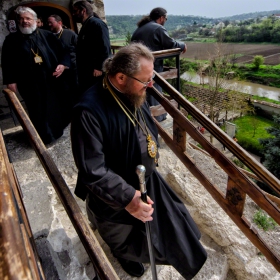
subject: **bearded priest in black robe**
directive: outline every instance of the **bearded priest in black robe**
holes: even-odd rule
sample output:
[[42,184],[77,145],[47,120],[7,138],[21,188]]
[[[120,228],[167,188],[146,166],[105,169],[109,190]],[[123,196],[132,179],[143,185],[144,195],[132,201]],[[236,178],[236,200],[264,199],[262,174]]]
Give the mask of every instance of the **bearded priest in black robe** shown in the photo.
[[64,50],[60,41],[49,31],[37,28],[36,24],[37,16],[33,10],[27,7],[18,7],[16,11],[18,15],[18,31],[14,33],[10,33],[5,39],[2,50],[2,59],[3,82],[9,89],[15,92],[18,90],[26,105],[31,120],[44,143],[47,144],[62,136],[64,128],[70,123],[71,108],[64,104],[72,104],[65,101],[64,90],[63,71],[70,67],[70,55]]
[[92,4],[87,1],[75,1],[73,5],[73,17],[76,22],[83,24],[78,35],[76,56],[78,79],[79,86],[81,94],[98,81],[102,80],[103,78],[102,66],[104,61],[111,55],[111,48],[110,44],[109,31],[106,23],[102,20],[99,17],[93,10]]
[[[78,178],[75,194],[82,199],[87,201],[87,210],[89,219],[97,228],[101,236],[107,244],[126,272],[133,276],[139,277],[145,272],[142,263],[149,263],[149,255],[144,222],[150,222],[151,228],[151,236],[155,257],[156,264],[172,265],[186,279],[192,279],[200,269],[206,260],[206,252],[199,241],[201,235],[196,225],[184,205],[156,170],[158,156],[157,131],[155,124],[150,114],[149,107],[145,100],[147,87],[153,87],[153,66],[154,58],[148,48],[141,44],[135,43],[120,49],[114,57],[106,60],[103,69],[106,74],[103,83],[98,83],[86,91],[74,109],[71,130],[72,148],[75,161],[78,168]],[[146,170],[145,177],[148,196],[147,204],[142,202],[136,168],[140,164],[145,166]]]

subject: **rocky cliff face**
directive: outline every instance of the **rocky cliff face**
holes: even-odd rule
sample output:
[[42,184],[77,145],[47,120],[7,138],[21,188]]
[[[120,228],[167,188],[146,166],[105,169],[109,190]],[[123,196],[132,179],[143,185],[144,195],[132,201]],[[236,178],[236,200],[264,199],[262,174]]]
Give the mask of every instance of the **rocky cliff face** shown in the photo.
[[[40,256],[48,279],[65,279],[69,280],[92,279],[94,275],[94,271],[90,261],[80,241],[35,153],[30,146],[23,132],[18,128],[4,130],[7,147],[23,192],[24,200]],[[247,280],[279,280],[280,276],[277,272],[241,232],[207,192],[178,159],[173,154],[162,141],[160,153],[159,171],[182,199],[202,232],[202,242],[208,253],[208,258],[204,266],[194,279]],[[55,162],[72,192],[75,186],[77,176],[77,172],[72,156],[68,126],[63,136],[53,144],[48,146],[48,150]],[[212,159],[197,151],[189,148],[189,152],[197,163],[203,166],[203,172],[210,174],[214,183],[222,189],[226,186],[227,177]],[[95,233],[114,268],[121,279],[132,279],[120,267],[107,246],[95,230]],[[157,266],[159,279],[183,279],[171,266]],[[145,265],[146,271],[141,280],[151,279],[151,273],[149,265]],[[85,214],[85,205],[83,201],[77,199],[81,209]]]

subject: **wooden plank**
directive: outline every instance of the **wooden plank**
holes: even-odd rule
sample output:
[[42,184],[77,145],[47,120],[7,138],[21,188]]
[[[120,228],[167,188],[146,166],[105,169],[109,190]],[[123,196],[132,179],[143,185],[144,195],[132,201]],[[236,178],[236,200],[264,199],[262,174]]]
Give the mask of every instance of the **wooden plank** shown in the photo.
[[28,137],[52,184],[66,211],[92,262],[94,267],[98,274],[101,280],[119,280],[119,278],[111,265],[97,239],[82,212],[65,181],[35,129],[24,109],[17,98],[14,92],[7,89],[3,90],[8,99],[9,99],[22,126]]
[[[238,177],[238,183],[242,190],[247,194],[279,224],[280,224],[280,212],[278,208],[264,195],[260,189],[256,187],[254,183],[244,174],[222,153],[210,143],[182,113],[171,105],[170,101],[166,98],[158,91],[154,87],[147,89],[163,106],[166,110],[187,133],[205,149],[215,160],[228,175],[236,181]],[[221,142],[231,143],[229,145],[234,148],[233,153],[234,155],[235,150],[245,158],[247,156],[250,158],[245,160],[250,163],[251,170],[258,170],[258,176],[266,174],[266,181],[270,186],[274,186],[280,190],[280,181],[274,176],[252,157],[243,149],[198,110],[195,107],[191,109],[196,111],[197,116],[201,119],[200,123],[208,129],[215,130],[215,135],[219,134],[217,138],[221,139],[221,135],[224,134],[225,140],[223,137]],[[179,102],[183,107],[186,103],[190,103],[190,107],[194,105],[182,98]],[[181,98],[181,96],[178,92],[178,95],[172,95],[175,100]],[[228,145],[227,149],[231,149]]]
[[243,213],[245,203],[246,199],[246,193],[242,191],[238,184],[234,183],[237,181],[232,180],[229,176],[228,178],[228,182],[226,194],[226,199],[231,203],[233,207],[235,207],[237,214],[241,217]]
[[173,79],[178,77],[178,69],[174,68],[176,69],[170,69],[163,72],[160,72],[159,75],[165,79]]
[[183,152],[187,151],[186,150],[186,146],[187,140],[186,135],[186,131],[181,128],[174,119],[173,122],[173,140],[174,144],[178,146],[182,151]]
[[[219,188],[212,184],[210,180],[204,175],[196,165],[192,158],[188,156],[186,152],[182,152],[181,148],[174,144],[172,137],[161,127],[159,123],[155,119],[159,132],[160,136],[164,139],[165,142],[175,154],[189,170],[207,190],[210,194],[220,206],[248,238],[264,255],[268,260],[275,268],[280,273],[280,260],[278,256],[274,253],[273,249],[269,248],[265,241],[261,239],[254,229],[249,223],[245,223],[246,218],[240,214],[243,212],[242,205],[243,201],[239,206],[238,204],[233,206],[233,200],[227,199],[223,193],[219,189]],[[242,199],[244,199],[244,194],[242,191]],[[243,180],[241,184],[245,183]]]
[[31,271],[26,249],[24,245],[19,218],[17,213],[12,191],[9,181],[6,163],[7,163],[7,158],[5,155],[5,147],[1,133],[0,142],[0,222],[1,244],[1,260],[0,275],[4,277],[0,279],[19,279],[23,280],[38,279],[40,278],[33,278]]
[[35,243],[29,222],[24,205],[22,198],[21,190],[13,167],[10,163],[4,142],[2,135],[0,130],[0,141],[2,150],[4,157],[5,165],[7,169],[7,176],[9,180],[10,187],[12,191],[13,197],[13,201],[17,204],[13,206],[17,208],[16,213],[20,215],[20,219],[23,223],[20,224],[21,234],[24,244],[24,248],[26,248],[26,252],[28,261],[32,276],[32,279],[37,279],[44,280],[45,278],[44,274],[38,255]]
[[[151,106],[150,109],[152,116],[158,116],[163,114],[167,112],[166,111],[165,108],[161,105],[157,105],[155,106]],[[174,100],[170,100],[171,104],[175,107],[179,106],[178,105],[178,103]]]
[[[232,153],[257,175],[261,180],[269,185],[280,195],[280,181],[274,176],[246,151],[236,143],[224,132],[198,109],[193,104],[187,100],[158,74],[156,74],[155,80],[172,98],[178,102],[178,104],[194,117],[203,127],[207,127],[207,130]],[[215,153],[215,159],[220,166],[227,172],[233,175],[230,171],[233,171],[235,176],[237,173],[237,169],[232,167],[228,160],[220,152],[215,150],[213,146],[199,133],[196,131],[195,127],[185,120],[185,117],[178,113],[173,107],[169,105],[166,98],[165,98],[153,87],[146,90],[155,97],[172,117],[176,119],[180,124],[194,140],[201,144],[206,151],[214,157],[212,153]],[[251,197],[255,196],[253,190],[248,190]]]
[[[204,138],[202,134],[198,132],[195,126],[178,110],[171,105],[169,100],[154,88],[148,88],[147,91],[154,96],[182,129],[184,130],[205,149],[235,183],[241,191],[241,203],[237,207],[233,205],[234,200],[225,198],[216,187],[211,184],[208,178],[203,175],[198,168],[184,152],[183,154],[179,147],[173,143],[172,136],[168,136],[162,127],[161,129],[160,123],[156,122],[158,127],[159,133],[166,143],[176,155],[186,166],[208,191],[221,207],[251,241],[266,257],[276,269],[280,272],[280,262],[279,258],[268,245],[255,234],[248,224],[244,223],[244,216],[240,217],[243,211],[243,206],[244,194],[248,195],[280,225],[280,210],[245,174],[222,153]],[[280,188],[280,181],[274,176],[223,132],[202,113],[188,101],[177,91],[170,85],[163,80],[161,76],[157,74],[155,79],[158,84],[188,112],[212,134],[234,154],[238,157],[245,160],[247,166],[263,179],[271,186],[279,192]]]

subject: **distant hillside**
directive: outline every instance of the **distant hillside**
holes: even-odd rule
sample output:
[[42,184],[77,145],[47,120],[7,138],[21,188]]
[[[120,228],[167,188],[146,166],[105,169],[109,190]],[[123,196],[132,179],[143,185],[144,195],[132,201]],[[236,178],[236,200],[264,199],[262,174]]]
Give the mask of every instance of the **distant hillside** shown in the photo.
[[[241,21],[254,18],[260,18],[265,16],[269,16],[273,14],[280,14],[280,10],[274,10],[272,11],[267,11],[251,13],[244,14],[231,16],[230,17],[212,18],[188,15],[187,16],[177,15],[168,15],[168,20],[165,25],[166,29],[170,32],[183,27],[188,26],[197,25],[204,26],[216,24],[222,21],[228,20],[229,21]],[[126,36],[128,32],[132,34],[137,27],[137,22],[141,19],[143,15],[107,15],[106,17],[107,23],[110,28],[110,34],[111,38],[122,38]]]
[[231,21],[238,20],[246,20],[252,18],[256,18],[261,17],[259,18],[266,16],[270,16],[274,14],[280,14],[280,10],[274,10],[270,11],[265,11],[252,13],[248,13],[226,17],[218,18],[221,20],[227,20]]
[[[125,15],[110,15],[106,17],[107,23],[110,28],[111,37],[120,37],[124,36],[129,32],[131,35],[137,27],[137,22],[143,17],[140,15],[131,16]],[[195,24],[199,24],[203,25],[212,24],[219,21],[214,19],[196,16],[186,16],[168,15],[168,20],[165,25],[166,29],[169,31],[175,30],[182,27],[191,25]]]

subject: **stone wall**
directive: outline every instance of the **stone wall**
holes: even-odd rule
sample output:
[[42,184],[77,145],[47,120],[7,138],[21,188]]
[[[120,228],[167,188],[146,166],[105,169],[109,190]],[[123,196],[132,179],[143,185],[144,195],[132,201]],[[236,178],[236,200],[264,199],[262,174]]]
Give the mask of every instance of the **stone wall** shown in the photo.
[[269,118],[270,118],[274,115],[276,115],[280,114],[280,105],[270,103],[263,101],[253,100],[253,104],[255,108],[256,109],[258,114],[263,115]]

